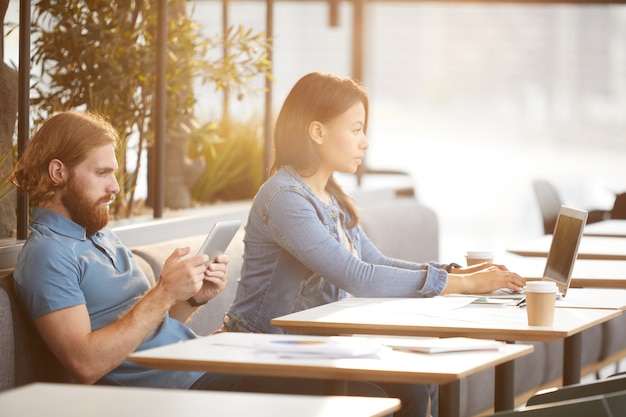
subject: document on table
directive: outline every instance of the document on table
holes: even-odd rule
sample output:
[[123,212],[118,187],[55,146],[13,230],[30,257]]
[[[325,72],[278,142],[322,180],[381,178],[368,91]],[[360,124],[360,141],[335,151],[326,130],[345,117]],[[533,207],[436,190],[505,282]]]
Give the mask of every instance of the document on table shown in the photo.
[[439,338],[401,338],[385,337],[378,340],[384,345],[400,351],[424,353],[436,353],[459,352],[470,351],[497,350],[505,344],[501,341],[461,337]]
[[359,312],[366,314],[402,314],[431,315],[458,309],[466,306],[472,303],[473,299],[470,297],[433,297],[431,298],[386,299],[382,301],[380,300],[366,304],[354,304],[354,307],[358,307]]
[[350,298],[337,303],[337,312],[329,314],[328,319],[335,315],[342,319],[358,318],[362,320],[366,318],[372,322],[377,322],[381,317],[398,316],[398,321],[407,321],[416,315],[420,315],[455,320],[482,323],[522,323],[527,321],[525,310],[503,305],[474,304],[475,298],[471,297],[457,297],[438,296],[430,298],[373,299]]
[[423,314],[425,315],[468,322],[498,324],[504,323],[511,324],[522,324],[527,323],[527,318],[525,309],[521,309],[516,307],[510,306],[505,308],[479,305],[471,305],[460,309],[436,313],[438,314]]
[[205,337],[206,342],[210,344],[250,349],[260,354],[291,358],[345,358],[364,357],[377,358],[380,351],[387,348],[375,338],[342,336],[285,335],[281,334],[269,334],[227,332]]

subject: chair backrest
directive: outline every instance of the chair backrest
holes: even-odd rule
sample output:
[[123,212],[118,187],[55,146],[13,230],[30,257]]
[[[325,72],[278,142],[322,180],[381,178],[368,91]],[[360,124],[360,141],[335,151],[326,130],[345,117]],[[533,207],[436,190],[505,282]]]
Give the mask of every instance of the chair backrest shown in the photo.
[[0,338],[2,339],[0,355],[0,391],[12,388],[33,382],[72,382],[69,375],[49,350],[28,318],[26,313],[21,306],[14,291],[12,272],[6,273],[2,272],[0,276]]
[[616,195],[615,201],[613,207],[610,212],[610,219],[626,219],[626,192],[620,194]]
[[553,417],[557,416],[578,417],[618,417],[623,416],[626,409],[626,391],[620,391],[612,393],[573,399],[554,403],[540,404],[531,406],[527,406],[522,409],[495,413],[491,417]]
[[562,201],[555,187],[548,181],[541,179],[536,179],[532,182],[539,207],[541,212],[545,234],[550,234],[553,232],[556,221],[562,202]]
[[438,220],[435,212],[422,204],[416,199],[411,197],[399,197],[393,200],[377,202],[365,206],[360,209],[360,224],[367,235],[382,253],[390,257],[416,262],[437,261],[439,256],[439,235]]
[[604,394],[626,390],[626,374],[622,374],[617,376],[611,377],[596,381],[560,387],[539,392],[528,399],[527,404],[528,406],[532,405],[543,404],[596,395]]

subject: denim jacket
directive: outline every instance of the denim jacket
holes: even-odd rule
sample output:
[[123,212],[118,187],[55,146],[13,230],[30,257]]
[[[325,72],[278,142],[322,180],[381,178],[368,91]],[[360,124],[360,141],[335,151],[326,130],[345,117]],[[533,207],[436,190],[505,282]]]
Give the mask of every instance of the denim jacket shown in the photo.
[[[276,317],[340,300],[350,294],[359,297],[429,297],[439,294],[447,284],[447,273],[442,264],[433,263],[421,264],[394,259],[384,256],[371,242],[360,227],[347,228],[348,214],[342,211],[335,201],[328,205],[320,200],[294,169],[287,167],[281,169],[262,186],[254,199],[246,227],[244,240],[245,248],[241,276],[235,299],[224,319],[225,327],[231,331],[275,333],[283,333],[287,331],[270,325],[270,320]],[[356,255],[340,243],[338,218],[355,250]]]

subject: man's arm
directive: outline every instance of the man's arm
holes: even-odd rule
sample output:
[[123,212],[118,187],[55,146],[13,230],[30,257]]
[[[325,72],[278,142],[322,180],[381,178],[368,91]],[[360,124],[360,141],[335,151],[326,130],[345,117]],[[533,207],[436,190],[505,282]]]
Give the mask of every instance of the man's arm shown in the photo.
[[189,253],[189,248],[175,250],[166,262],[159,282],[132,307],[116,321],[95,331],[92,330],[86,306],[82,305],[58,310],[45,315],[35,321],[37,329],[51,350],[77,381],[87,384],[92,384],[121,364],[129,354],[135,351],[156,326],[161,323],[169,309],[178,302],[186,300],[199,291],[203,284],[206,269],[203,264],[207,259],[207,255],[198,255],[184,260],[180,259]]

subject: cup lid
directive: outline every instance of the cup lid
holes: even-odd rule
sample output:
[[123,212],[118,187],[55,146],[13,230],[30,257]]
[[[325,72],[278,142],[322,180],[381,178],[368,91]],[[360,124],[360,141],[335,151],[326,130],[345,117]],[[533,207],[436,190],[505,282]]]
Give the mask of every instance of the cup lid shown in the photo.
[[555,282],[549,281],[527,281],[525,288],[525,292],[531,292],[550,293],[557,292],[557,286]]

